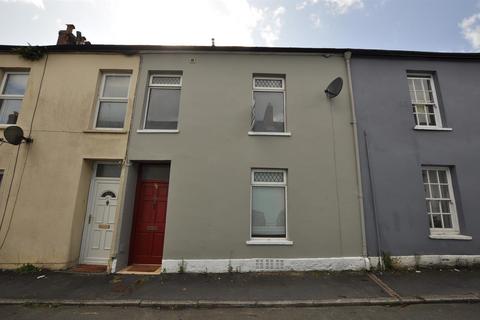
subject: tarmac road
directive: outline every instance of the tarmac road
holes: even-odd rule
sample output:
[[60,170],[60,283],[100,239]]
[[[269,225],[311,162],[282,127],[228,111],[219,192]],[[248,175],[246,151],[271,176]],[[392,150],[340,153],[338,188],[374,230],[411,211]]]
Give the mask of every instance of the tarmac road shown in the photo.
[[351,319],[362,320],[371,319],[394,320],[406,319],[439,320],[447,319],[478,320],[480,316],[480,303],[464,304],[434,304],[386,307],[382,306],[356,307],[291,308],[248,308],[163,310],[151,308],[129,307],[87,307],[5,306],[0,306],[0,320],[13,320],[48,319],[54,320],[65,319],[72,320],[83,319],[94,320],[98,319],[113,320],[119,320],[123,319],[134,320],[140,319],[144,320],[157,319],[168,320],[179,319],[183,320],[198,319],[218,320],[233,319],[273,319],[278,320],[307,319],[329,319],[336,320]]

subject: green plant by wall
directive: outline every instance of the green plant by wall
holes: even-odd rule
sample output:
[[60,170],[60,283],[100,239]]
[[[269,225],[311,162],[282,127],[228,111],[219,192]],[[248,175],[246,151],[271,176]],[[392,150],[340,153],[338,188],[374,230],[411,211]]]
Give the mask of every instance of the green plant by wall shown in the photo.
[[393,260],[390,254],[391,253],[386,252],[382,252],[382,257],[384,268],[384,269],[388,271],[388,270],[392,270],[394,266],[393,265]]
[[31,264],[23,264],[23,265],[15,270],[18,273],[22,274],[37,273],[41,271],[41,269]]
[[185,273],[186,269],[186,265],[184,259],[182,258],[180,265],[179,263],[179,268],[178,273],[182,274]]
[[23,58],[30,61],[37,61],[42,59],[46,53],[46,49],[45,47],[37,46],[31,46],[29,43],[28,46],[19,47],[12,50],[14,53],[18,54]]

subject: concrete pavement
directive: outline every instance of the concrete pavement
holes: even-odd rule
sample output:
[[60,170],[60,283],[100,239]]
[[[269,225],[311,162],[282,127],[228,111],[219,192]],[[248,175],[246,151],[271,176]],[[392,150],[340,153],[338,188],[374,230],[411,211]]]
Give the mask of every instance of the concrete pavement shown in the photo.
[[74,274],[61,272],[53,272],[21,274],[10,271],[0,272],[0,304],[6,305],[13,304],[89,305],[96,306],[106,305],[125,306],[174,307],[251,307],[300,306],[307,307],[322,306],[395,305],[452,302],[480,302],[480,270],[424,270],[420,272],[396,272],[382,273],[346,272],[334,273],[318,272],[296,273],[252,273],[212,274],[164,274],[159,276]]

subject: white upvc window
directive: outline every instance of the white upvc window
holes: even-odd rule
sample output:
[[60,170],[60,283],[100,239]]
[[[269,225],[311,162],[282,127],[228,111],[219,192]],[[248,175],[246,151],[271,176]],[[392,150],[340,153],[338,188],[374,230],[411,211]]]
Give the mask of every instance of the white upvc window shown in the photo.
[[5,72],[1,83],[0,90],[0,124],[15,124],[17,120],[18,116],[24,96],[26,88],[28,77],[28,72]]
[[128,74],[122,74],[106,73],[102,75],[102,80],[97,104],[97,108],[94,121],[96,129],[123,129],[125,124],[125,117],[128,103],[128,99],[130,84],[130,80],[131,76]]
[[149,80],[148,93],[143,124],[143,130],[147,131],[168,132],[178,132],[178,121],[180,100],[180,96],[182,85],[182,75],[178,74],[152,74]]
[[287,240],[287,170],[261,169],[253,169],[251,173],[251,240]]
[[408,74],[408,85],[416,128],[442,128],[442,121],[433,76],[428,74]]
[[448,167],[436,167],[424,166],[422,169],[422,174],[424,186],[428,219],[429,217],[430,234],[434,235],[443,234],[459,234],[459,228],[458,219],[454,195],[450,170]]
[[253,102],[251,112],[250,132],[281,133],[286,132],[285,87],[285,77],[273,77],[253,76]]

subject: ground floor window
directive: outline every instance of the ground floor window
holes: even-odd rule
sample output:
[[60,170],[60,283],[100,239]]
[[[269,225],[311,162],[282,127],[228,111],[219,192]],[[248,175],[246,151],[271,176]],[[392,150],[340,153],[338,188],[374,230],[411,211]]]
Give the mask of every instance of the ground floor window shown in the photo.
[[286,170],[276,170],[254,169],[251,176],[251,238],[286,238],[286,211],[287,177]]
[[427,214],[429,218],[430,234],[459,234],[459,228],[454,196],[450,169],[447,167],[430,167],[424,166],[422,169],[422,174],[426,199]]

